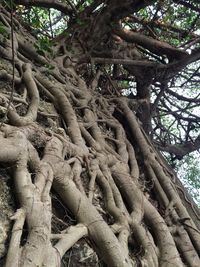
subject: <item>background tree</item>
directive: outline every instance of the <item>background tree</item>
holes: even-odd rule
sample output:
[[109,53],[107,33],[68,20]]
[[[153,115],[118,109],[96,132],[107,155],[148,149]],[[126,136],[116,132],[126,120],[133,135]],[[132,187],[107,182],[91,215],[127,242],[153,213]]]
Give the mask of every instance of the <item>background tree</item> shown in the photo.
[[[2,1],[0,8],[0,79],[0,104],[1,110],[0,141],[1,145],[0,156],[1,210],[1,264],[6,267],[65,266],[140,266],[157,267],[188,266],[195,267],[200,266],[200,213],[197,207],[162,154],[166,152],[172,164],[200,148],[199,125],[199,68],[200,48],[199,23],[200,6],[198,1],[136,1],[127,0],[93,1],[21,0],[19,1]],[[12,232],[9,226],[8,217],[14,210]]]

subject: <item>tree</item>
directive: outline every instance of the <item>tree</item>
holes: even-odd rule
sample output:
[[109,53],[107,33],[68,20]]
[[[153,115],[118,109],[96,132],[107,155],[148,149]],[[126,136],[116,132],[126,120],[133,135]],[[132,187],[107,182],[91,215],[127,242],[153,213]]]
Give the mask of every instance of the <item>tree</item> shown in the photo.
[[[200,49],[198,32],[200,6],[197,1],[147,1],[143,0],[105,1],[98,0],[86,1],[17,0],[10,3],[4,0],[1,5],[0,22],[1,86],[0,99],[1,103],[0,152],[2,190],[7,190],[15,197],[13,201],[16,211],[12,217],[13,223],[6,255],[0,262],[7,267],[60,266],[70,260],[73,266],[134,266],[163,267],[200,266],[200,212],[170,166],[164,158],[161,151],[168,152],[172,160],[180,159],[187,154],[200,148],[200,139],[198,132],[200,119],[196,109],[200,102],[198,90]],[[82,257],[83,264],[69,253],[76,243],[80,255],[85,249],[94,256],[91,260]],[[9,201],[10,196],[8,192],[4,198],[5,207],[11,208]],[[6,225],[1,224],[2,230],[6,237]]]

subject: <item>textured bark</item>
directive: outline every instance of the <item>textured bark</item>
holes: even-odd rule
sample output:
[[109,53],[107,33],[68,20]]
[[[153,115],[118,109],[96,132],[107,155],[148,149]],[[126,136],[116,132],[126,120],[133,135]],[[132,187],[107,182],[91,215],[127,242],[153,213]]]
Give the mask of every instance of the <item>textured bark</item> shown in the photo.
[[[98,256],[99,265],[118,267],[138,266],[157,267],[187,266],[196,267],[200,266],[200,230],[198,229],[199,211],[193,207],[193,202],[188,205],[179,197],[178,189],[184,190],[174,174],[153,145],[137,116],[131,101],[121,96],[105,96],[98,88],[99,71],[90,82],[79,72],[81,68],[87,69],[85,65],[76,65],[78,55],[67,64],[65,54],[46,58],[38,54],[33,45],[35,39],[21,27],[17,28],[17,21],[15,21],[15,72],[15,83],[12,104],[8,108],[9,96],[5,85],[11,90],[10,83],[12,79],[12,62],[11,40],[7,38],[0,52],[2,56],[0,74],[2,87],[0,93],[1,110],[5,114],[8,107],[7,117],[0,129],[0,162],[13,186],[13,193],[17,196],[16,213],[11,218],[14,222],[8,245],[7,254],[2,264],[7,267],[31,267],[40,266],[57,267],[62,266],[62,258],[66,260],[75,244],[87,243]],[[2,9],[0,18],[7,31],[10,21],[10,15]],[[56,204],[54,199],[59,199],[60,204]],[[72,254],[71,258],[72,264],[74,259]],[[71,44],[73,48],[78,44]],[[163,47],[171,51],[170,47]],[[62,213],[63,206],[66,211]],[[61,3],[55,3],[61,7]]]

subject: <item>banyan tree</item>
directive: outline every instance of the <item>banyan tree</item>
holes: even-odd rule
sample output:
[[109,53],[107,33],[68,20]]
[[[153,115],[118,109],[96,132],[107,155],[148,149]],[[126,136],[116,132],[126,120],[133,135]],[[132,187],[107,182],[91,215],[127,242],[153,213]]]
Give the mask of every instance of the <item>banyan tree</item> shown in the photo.
[[113,267],[143,266],[148,267],[200,267],[200,213],[197,206],[180,181],[170,164],[199,149],[200,145],[200,137],[198,131],[200,124],[199,112],[197,108],[200,104],[199,84],[200,80],[200,31],[200,5],[198,0],[162,0],[158,1],[134,0],[95,0],[91,1],[73,0],[13,0],[7,1],[1,0],[0,7],[0,192],[0,246],[1,266],[14,267],[106,266]]

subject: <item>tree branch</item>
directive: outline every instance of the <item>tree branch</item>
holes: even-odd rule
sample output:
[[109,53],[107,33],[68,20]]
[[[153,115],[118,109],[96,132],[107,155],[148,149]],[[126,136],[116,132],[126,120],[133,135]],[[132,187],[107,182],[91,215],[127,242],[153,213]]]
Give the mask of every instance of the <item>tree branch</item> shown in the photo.
[[53,8],[58,10],[67,15],[72,15],[73,11],[73,9],[65,4],[57,0],[14,0],[15,4],[19,5],[20,4],[28,7],[31,6],[35,6],[49,8]]
[[102,58],[94,57],[96,58],[92,58],[95,63],[112,64],[130,65],[134,66],[143,67],[156,67],[154,68],[161,67],[165,67],[165,65],[156,62],[144,60],[134,60],[124,59]]
[[180,0],[173,0],[174,3],[183,5],[184,6],[187,8],[189,8],[199,13],[200,12],[200,8],[199,7],[187,2]]
[[200,149],[200,134],[195,140],[194,142],[187,142],[184,144],[171,145],[169,144],[164,146],[156,143],[157,147],[158,145],[159,150],[171,153],[177,156],[178,159],[181,159],[186,155],[196,150]]
[[147,49],[156,54],[161,55],[166,55],[170,58],[174,58],[179,59],[183,58],[187,55],[189,55],[187,53],[183,51],[173,47],[170,45],[164,42],[157,40],[153,39],[142,34],[127,30],[118,28],[119,29],[114,29],[115,34],[116,34],[126,41],[129,42],[135,43],[142,46]]

